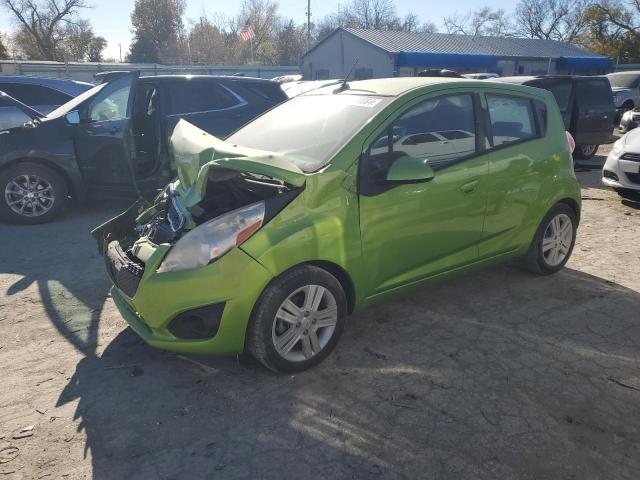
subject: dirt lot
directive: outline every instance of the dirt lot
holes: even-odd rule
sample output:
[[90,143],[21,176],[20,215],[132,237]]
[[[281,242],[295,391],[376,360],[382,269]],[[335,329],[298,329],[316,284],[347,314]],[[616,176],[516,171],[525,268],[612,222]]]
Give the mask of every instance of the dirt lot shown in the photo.
[[536,277],[508,265],[454,280],[372,308],[351,317],[337,350],[320,368],[295,376],[276,376],[247,359],[205,357],[189,359],[147,347],[125,326],[108,295],[109,285],[88,230],[111,214],[102,207],[83,207],[54,224],[24,228],[0,224],[0,479],[63,478],[126,479],[395,478],[576,479],[637,479],[640,469],[640,206],[621,203],[616,194],[598,185],[602,156],[578,169],[585,203],[575,252],[565,271],[551,277]]

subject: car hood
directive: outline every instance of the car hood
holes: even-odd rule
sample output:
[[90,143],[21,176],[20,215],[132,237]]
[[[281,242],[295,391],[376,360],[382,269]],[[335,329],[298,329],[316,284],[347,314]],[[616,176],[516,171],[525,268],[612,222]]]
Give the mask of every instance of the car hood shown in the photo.
[[178,179],[172,186],[173,190],[178,192],[181,197],[181,203],[188,208],[199,202],[204,196],[209,176],[214,175],[224,176],[226,171],[245,172],[269,177],[279,180],[296,187],[302,187],[306,181],[306,174],[286,156],[278,153],[247,148],[224,141],[200,129],[184,120],[180,120],[176,126],[170,139],[170,143]]

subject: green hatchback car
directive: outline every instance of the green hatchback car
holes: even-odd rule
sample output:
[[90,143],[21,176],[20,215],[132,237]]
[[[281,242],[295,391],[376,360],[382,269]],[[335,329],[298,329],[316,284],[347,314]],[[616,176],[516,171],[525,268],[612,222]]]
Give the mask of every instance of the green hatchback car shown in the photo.
[[580,214],[580,192],[561,115],[552,94],[542,89],[461,79],[420,77],[341,82],[308,92],[270,110],[222,141],[181,120],[170,139],[177,178],[150,204],[141,201],[93,231],[113,282],[112,297],[123,317],[149,345],[183,353],[230,354],[249,352],[272,371],[299,372],[320,362],[334,349],[350,312],[392,295],[457,273],[520,257],[533,272],[550,275],[563,267],[572,253]]

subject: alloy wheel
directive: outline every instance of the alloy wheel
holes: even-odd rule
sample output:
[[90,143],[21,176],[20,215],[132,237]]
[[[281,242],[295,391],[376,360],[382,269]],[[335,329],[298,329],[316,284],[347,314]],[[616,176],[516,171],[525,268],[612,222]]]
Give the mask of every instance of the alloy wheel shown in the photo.
[[296,290],[285,299],[277,310],[272,327],[272,341],[278,354],[287,361],[298,362],[308,360],[316,356],[329,342],[334,333],[338,320],[338,310],[336,300],[330,290],[319,285],[306,285]]
[[5,187],[5,200],[10,209],[14,212],[22,216],[29,217],[35,217],[40,216],[50,211],[54,204],[55,200],[55,195],[51,183],[45,179],[37,175],[29,174],[22,174],[11,180]]
[[550,267],[556,267],[562,263],[570,251],[573,239],[573,225],[569,216],[563,213],[560,213],[552,218],[545,230],[542,241],[542,252],[544,260]]

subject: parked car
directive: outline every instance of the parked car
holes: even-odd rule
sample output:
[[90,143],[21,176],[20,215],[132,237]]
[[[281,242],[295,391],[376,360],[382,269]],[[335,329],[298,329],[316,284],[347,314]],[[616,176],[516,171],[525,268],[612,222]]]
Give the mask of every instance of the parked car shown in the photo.
[[612,187],[622,198],[633,200],[640,201],[640,130],[633,130],[618,140],[614,145],[606,160],[603,170],[602,182],[607,186]]
[[347,82],[317,89],[298,96],[265,113],[222,141],[183,121],[175,128],[171,141],[179,176],[139,215],[143,200],[93,231],[113,282],[112,298],[127,322],[150,345],[180,352],[234,354],[247,350],[271,370],[298,371],[311,367],[326,357],[336,344],[350,312],[387,297],[455,273],[519,257],[534,273],[551,274],[562,268],[571,254],[580,215],[581,199],[562,118],[552,94],[540,89],[463,79],[410,77]]
[[483,73],[475,73],[463,74],[462,76],[466,78],[480,80],[482,80],[494,78],[499,78],[500,76],[499,74],[495,73],[481,72]]
[[619,130],[623,133],[629,132],[640,125],[640,106],[624,112],[621,117],[619,126]]
[[627,72],[620,72],[612,73],[607,75],[613,92],[615,105],[618,112],[618,119],[623,113],[636,107],[640,107],[640,71],[629,71]]
[[[94,86],[88,83],[62,79],[11,75],[0,75],[0,90],[12,97],[45,115],[84,92],[90,89]],[[19,126],[32,119],[15,105],[5,104],[0,107],[0,131]]]
[[525,85],[549,90],[554,96],[559,107],[564,121],[564,128],[571,133],[576,142],[575,158],[582,159],[592,158],[596,153],[600,144],[609,143],[612,137],[615,110],[611,88],[605,76],[523,76],[521,77],[506,77],[490,79],[494,81]]
[[127,196],[138,190],[153,197],[174,174],[167,140],[177,122],[184,118],[206,131],[220,137],[226,136],[248,121],[287,98],[277,83],[266,80],[236,77],[192,76],[155,76],[138,78],[136,73],[116,77],[89,90],[44,117],[22,110],[33,119],[26,126],[3,131],[0,147],[0,191],[6,192],[0,201],[0,219],[19,223],[41,223],[53,219],[64,207],[68,194],[81,199],[87,196]]

